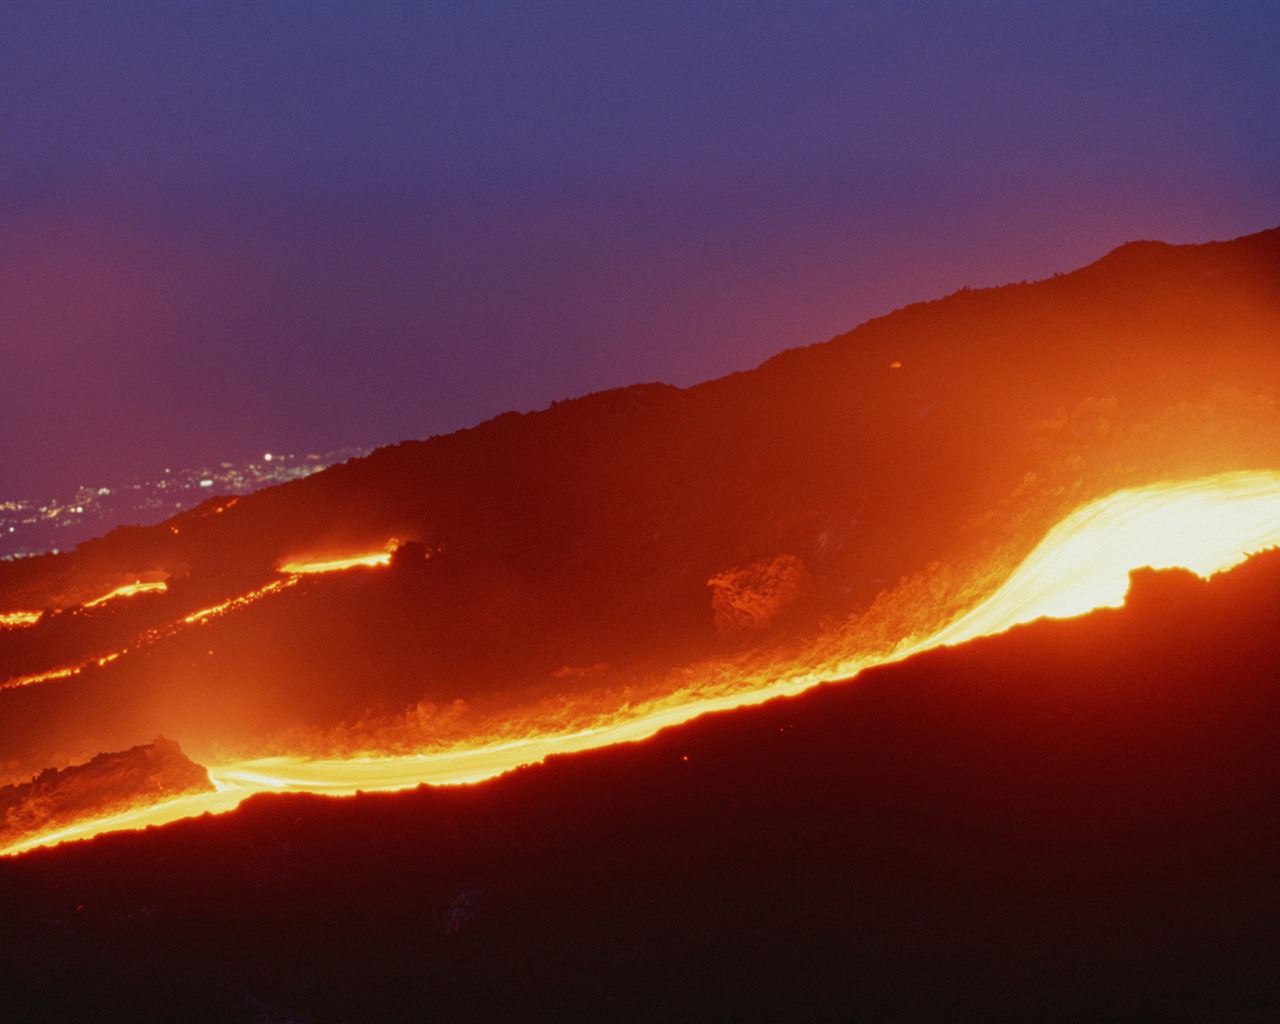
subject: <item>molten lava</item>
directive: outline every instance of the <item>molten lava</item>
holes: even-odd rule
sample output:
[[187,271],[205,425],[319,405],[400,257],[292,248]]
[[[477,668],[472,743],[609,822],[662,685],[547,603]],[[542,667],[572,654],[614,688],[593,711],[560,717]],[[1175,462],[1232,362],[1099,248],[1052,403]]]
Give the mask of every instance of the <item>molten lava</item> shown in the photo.
[[89,608],[97,606],[118,598],[131,596],[142,593],[166,590],[167,585],[165,581],[153,581],[149,582],[135,581],[136,582],[118,587],[106,594],[87,602],[84,607]]
[[1053,529],[994,595],[928,640],[927,646],[960,643],[1042,617],[1062,618],[1123,604],[1130,569],[1184,567],[1204,578],[1233,567],[1250,555],[1280,543],[1280,472],[1238,472],[1190,481],[1164,483],[1121,491],[1082,507]]
[[293,575],[335,572],[357,567],[380,567],[389,565],[391,558],[391,551],[381,551],[311,560],[296,560],[278,565],[278,571]]
[[[297,582],[297,576],[274,581],[256,590],[230,598],[218,604],[192,612],[176,622],[145,630],[123,649],[107,652],[44,671],[0,680],[0,690],[40,684],[74,677],[93,664],[101,667],[118,659],[125,653],[138,650],[162,638],[174,635],[184,626],[195,625],[234,611],[240,610],[264,597],[293,585]],[[153,584],[135,584],[126,589],[133,593],[162,588],[166,583]],[[120,594],[113,592],[93,603],[99,603]]]
[[74,666],[57,668],[38,673],[34,673],[7,679],[0,683],[0,689],[7,689],[38,684],[71,677],[91,662],[86,661]]
[[[653,703],[594,718],[584,711],[585,727],[409,755],[316,760],[285,755],[211,767],[209,773],[217,792],[186,796],[27,837],[0,852],[9,853],[120,829],[136,829],[202,813],[229,810],[254,792],[304,791],[340,795],[364,791],[401,789],[423,784],[454,784],[479,781],[556,754],[639,740],[708,712],[761,703],[774,697],[798,693],[819,683],[847,679],[871,665],[895,661],[939,645],[959,643],[1041,617],[1071,616],[1122,603],[1131,568],[1184,566],[1205,577],[1236,565],[1253,552],[1280,544],[1280,472],[1236,472],[1184,482],[1166,482],[1119,492],[1080,508],[1054,529],[993,595],[949,625],[922,639],[905,639],[889,655],[853,655],[834,665],[797,666],[788,672],[744,680],[740,690],[709,696],[695,684]],[[292,574],[388,563],[386,553],[280,567]],[[236,601],[252,600],[293,580],[279,582]],[[221,607],[187,618],[197,621]]]
[[200,623],[235,610],[239,610],[260,599],[292,585],[297,579],[291,579],[274,581],[256,590],[230,598],[216,605],[193,612],[184,617],[182,623],[190,625]]
[[[93,608],[114,600],[148,592],[163,591],[168,587],[165,580],[151,581],[135,580],[135,582],[117,587],[107,593],[84,603],[84,608]],[[40,619],[42,613],[34,611],[13,611],[9,612],[0,612],[0,628],[12,628],[33,625]]]

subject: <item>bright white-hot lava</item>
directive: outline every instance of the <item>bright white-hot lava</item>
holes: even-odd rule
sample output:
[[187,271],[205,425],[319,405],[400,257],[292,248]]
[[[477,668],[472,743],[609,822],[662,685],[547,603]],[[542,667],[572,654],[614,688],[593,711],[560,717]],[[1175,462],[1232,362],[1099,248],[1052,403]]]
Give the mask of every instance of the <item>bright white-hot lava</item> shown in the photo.
[[1043,617],[1071,617],[1099,607],[1120,607],[1126,593],[1129,569],[1147,566],[1155,568],[1184,567],[1206,578],[1242,562],[1248,555],[1280,544],[1280,472],[1238,472],[1190,481],[1165,483],[1123,490],[1082,507],[1053,529],[994,595],[928,640],[927,646],[958,643]]
[[1038,618],[1070,616],[1122,603],[1131,568],[1183,566],[1206,576],[1238,564],[1250,553],[1280,544],[1280,472],[1237,472],[1183,482],[1163,483],[1122,491],[1082,507],[1057,526],[993,595],[951,624],[924,639],[906,640],[888,656],[851,656],[840,664],[820,668],[798,667],[791,673],[749,682],[741,691],[708,697],[690,689],[647,707],[630,709],[585,728],[413,755],[319,760],[282,756],[209,768],[217,792],[184,797],[27,838],[0,852],[11,853],[113,830],[137,828],[199,814],[229,810],[251,793],[293,791],[343,795],[364,791],[405,789],[421,784],[453,784],[479,781],[552,755],[642,739],[664,728],[712,711],[760,703],[777,696],[795,694],[823,682],[845,679],[870,666],[900,659],[940,645],[959,643]]

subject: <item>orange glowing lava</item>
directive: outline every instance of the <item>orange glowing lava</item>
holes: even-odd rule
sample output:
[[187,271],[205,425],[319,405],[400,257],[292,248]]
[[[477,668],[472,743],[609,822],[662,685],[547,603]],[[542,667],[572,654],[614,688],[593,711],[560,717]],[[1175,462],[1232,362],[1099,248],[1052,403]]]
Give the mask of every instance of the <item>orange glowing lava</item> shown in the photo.
[[292,585],[296,580],[288,579],[274,581],[258,589],[245,594],[236,596],[218,604],[189,614],[182,619],[182,624],[193,625],[242,608],[270,594]]
[[928,640],[928,646],[960,643],[1042,617],[1062,618],[1078,615],[1100,607],[1119,607],[1124,601],[1130,569],[1146,566],[1155,568],[1186,567],[1204,578],[1237,565],[1251,554],[1280,544],[1280,472],[1236,472],[1192,481],[1163,483],[1121,491],[1082,507],[1053,529],[994,595]]
[[199,814],[229,810],[253,792],[303,791],[335,795],[480,781],[550,756],[647,738],[659,730],[713,711],[758,704],[775,697],[798,693],[820,683],[848,679],[868,667],[893,661],[942,645],[958,643],[1041,617],[1070,616],[1122,603],[1131,568],[1183,566],[1206,576],[1238,564],[1250,553],[1280,544],[1280,472],[1236,472],[1184,482],[1167,482],[1122,491],[1082,507],[1057,526],[993,595],[949,625],[923,639],[904,639],[890,655],[852,655],[837,664],[795,667],[790,673],[745,681],[738,692],[706,696],[693,686],[649,705],[620,710],[583,728],[410,755],[313,760],[287,755],[210,767],[216,792],[187,796],[27,838],[1,851],[4,855],[113,830],[141,828]]
[[[86,668],[93,665],[102,667],[120,658],[123,654],[140,649],[160,639],[174,635],[184,626],[195,625],[241,609],[266,596],[295,584],[296,577],[274,581],[256,590],[233,597],[218,604],[191,613],[176,622],[147,629],[134,638],[132,642],[122,649],[108,652],[84,659],[76,663],[22,676],[7,678],[0,682],[0,690],[46,683],[78,676]],[[130,592],[142,592],[131,588],[154,589],[165,586],[161,584],[131,584]],[[97,600],[104,601],[117,594],[113,592]]]
[[108,593],[86,603],[84,607],[89,608],[98,606],[114,599],[131,596],[142,593],[166,590],[167,585],[165,581],[155,581],[151,582],[135,581],[136,582],[118,587]]
[[62,667],[44,672],[9,678],[0,684],[0,689],[7,689],[38,684],[70,677],[79,672],[87,662],[79,665],[68,667]]
[[294,575],[334,572],[357,567],[378,567],[390,565],[391,553],[386,550],[340,557],[311,560],[294,560],[278,566],[278,571]]
[[[107,593],[84,604],[84,608],[92,608],[118,598],[131,596],[141,593],[165,590],[168,585],[165,581],[138,581],[118,587]],[[42,613],[31,611],[15,611],[11,612],[0,612],[0,628],[14,628],[31,625],[38,621]]]

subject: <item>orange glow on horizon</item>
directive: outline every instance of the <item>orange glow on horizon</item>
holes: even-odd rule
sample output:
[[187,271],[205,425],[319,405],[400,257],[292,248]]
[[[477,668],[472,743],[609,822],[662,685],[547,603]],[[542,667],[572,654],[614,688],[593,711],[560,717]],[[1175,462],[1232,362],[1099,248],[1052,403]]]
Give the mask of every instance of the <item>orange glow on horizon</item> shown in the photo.
[[581,727],[514,737],[490,737],[468,745],[411,754],[312,759],[287,754],[213,766],[208,770],[217,792],[182,797],[24,839],[0,851],[3,855],[119,829],[137,829],[195,815],[232,809],[245,797],[258,792],[309,792],[333,795],[481,781],[551,756],[641,739],[709,712],[759,704],[779,696],[798,694],[820,683],[847,680],[873,665],[894,662],[941,645],[956,644],[1039,618],[1072,616],[1123,602],[1131,568],[1184,566],[1205,577],[1234,566],[1252,553],[1280,544],[1280,471],[1229,473],[1190,481],[1168,482],[1124,490],[1080,508],[1054,528],[996,592],[950,624],[922,638],[904,638],[892,652],[882,655],[852,654],[837,662],[794,666],[780,673],[746,678],[734,693],[712,693],[695,683],[649,704],[613,710],[602,716],[584,708]]

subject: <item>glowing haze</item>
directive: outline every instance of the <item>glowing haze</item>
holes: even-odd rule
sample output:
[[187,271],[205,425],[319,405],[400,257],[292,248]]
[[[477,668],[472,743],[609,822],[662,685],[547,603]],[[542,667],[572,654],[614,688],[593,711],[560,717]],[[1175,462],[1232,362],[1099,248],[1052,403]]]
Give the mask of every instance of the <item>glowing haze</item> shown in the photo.
[[[228,811],[252,793],[298,791],[336,795],[478,781],[551,756],[640,739],[705,713],[749,705],[800,692],[817,684],[848,678],[873,665],[901,659],[940,645],[958,643],[1043,617],[1071,616],[1122,602],[1131,568],[1183,566],[1205,577],[1238,564],[1251,553],[1280,544],[1280,471],[1234,472],[1124,490],[1083,506],[1055,527],[995,593],[948,626],[924,638],[905,638],[891,654],[872,656],[854,653],[834,664],[797,664],[774,674],[744,679],[738,692],[705,696],[695,684],[650,706],[618,710],[607,718],[594,717],[581,728],[412,755],[313,760],[288,755],[210,766],[214,793],[191,795],[23,838],[3,851],[10,854],[115,830],[141,828],[203,813]],[[335,571],[355,565],[379,565],[373,554],[309,564],[312,571]]]

